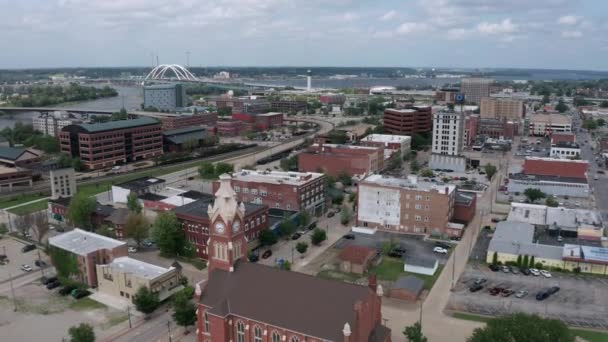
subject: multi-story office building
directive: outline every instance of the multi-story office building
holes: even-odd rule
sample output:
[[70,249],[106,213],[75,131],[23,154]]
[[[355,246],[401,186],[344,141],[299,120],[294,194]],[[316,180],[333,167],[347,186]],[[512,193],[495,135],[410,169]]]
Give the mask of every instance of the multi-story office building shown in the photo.
[[307,172],[317,172],[321,170],[327,174],[336,177],[343,173],[353,176],[362,176],[369,175],[382,170],[384,167],[384,149],[380,147],[359,146],[351,145],[321,144],[314,144],[305,151],[298,155],[298,166],[300,171]]
[[101,169],[124,163],[151,158],[162,155],[162,141],[161,124],[156,119],[146,117],[138,119],[114,121],[103,123],[70,125],[63,128],[60,134],[60,144],[61,152],[67,153],[74,157],[80,157],[85,167],[90,170]]
[[496,119],[484,118],[479,120],[477,135],[483,135],[495,139],[507,139],[512,140],[514,136],[518,134],[519,128],[519,122],[515,121],[508,121],[504,119]]
[[395,109],[389,108],[385,109],[383,119],[384,125],[384,129],[387,134],[408,135],[412,136],[417,133],[424,133],[432,131],[432,108],[429,106],[411,106],[410,108],[402,109]]
[[360,140],[360,145],[365,146],[380,147],[386,150],[393,151],[399,154],[400,157],[404,157],[408,153],[410,152],[411,146],[411,137],[407,136],[396,135],[380,134],[371,134],[366,136]]
[[50,179],[52,194],[51,198],[56,199],[60,197],[70,197],[75,195],[77,190],[76,185],[76,179],[75,172],[73,168],[63,168],[63,169],[50,170]]
[[552,145],[550,149],[550,157],[556,158],[569,159],[579,158],[581,153],[580,147],[577,143],[571,142],[559,142]]
[[465,78],[461,80],[461,91],[465,96],[465,102],[470,103],[480,104],[482,98],[490,96],[490,88],[494,81],[493,79],[485,78]]
[[187,100],[185,88],[182,84],[157,84],[153,85],[144,86],[143,90],[144,100],[144,107],[153,107],[159,110],[173,112],[178,108],[185,107],[187,103]]
[[461,155],[464,138],[464,115],[460,112],[442,112],[434,114],[433,126],[432,153],[430,163],[430,167],[434,169],[449,169],[461,172],[466,170],[466,159]]
[[296,112],[305,111],[307,108],[307,102],[299,100],[274,100],[270,102],[272,110],[280,112]]
[[161,118],[162,128],[164,130],[170,130],[175,129],[186,128],[194,126],[199,126],[203,125],[210,126],[215,126],[217,119],[217,113],[202,113],[200,114],[194,114],[190,115],[184,114],[178,116],[166,117]]
[[[325,196],[325,177],[322,173],[306,172],[255,171],[253,170],[242,170],[232,175],[231,183],[239,201],[247,203],[261,204],[273,208],[296,211],[305,210],[311,212],[324,210]],[[215,182],[213,186],[213,191],[216,192],[219,187],[219,182]]]
[[384,175],[372,175],[360,181],[358,187],[357,226],[377,229],[390,232],[424,234],[438,236],[445,234],[452,236],[460,236],[462,231],[458,229],[453,229],[449,223],[454,213],[455,195],[455,186],[448,184],[442,185],[430,182],[419,182],[416,176],[410,176],[406,179],[389,177]]
[[481,99],[480,110],[481,119],[482,118],[503,119],[520,121],[525,114],[525,110],[524,101],[516,99],[496,98],[485,97]]
[[529,134],[537,136],[550,136],[554,133],[567,133],[572,131],[572,121],[570,117],[562,114],[535,114],[530,117],[529,124]]

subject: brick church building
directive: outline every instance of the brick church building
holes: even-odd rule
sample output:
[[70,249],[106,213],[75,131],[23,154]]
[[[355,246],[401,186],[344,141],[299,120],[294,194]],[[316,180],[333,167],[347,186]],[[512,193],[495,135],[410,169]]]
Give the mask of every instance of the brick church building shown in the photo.
[[196,285],[196,294],[199,301],[198,307],[197,338],[198,342],[319,342],[323,341],[352,342],[368,341],[379,342],[391,341],[390,329],[382,325],[381,308],[382,287],[372,278],[368,287],[324,279],[246,261],[247,250],[242,223],[245,217],[245,206],[237,201],[237,195],[230,185],[231,177],[222,174],[213,205],[208,206],[208,215],[210,219],[209,248],[209,279]]

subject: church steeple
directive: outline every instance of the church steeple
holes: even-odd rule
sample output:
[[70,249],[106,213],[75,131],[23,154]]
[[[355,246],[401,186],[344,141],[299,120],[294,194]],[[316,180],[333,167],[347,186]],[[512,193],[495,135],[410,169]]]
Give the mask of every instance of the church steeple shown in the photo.
[[220,268],[229,271],[233,271],[234,263],[247,255],[247,242],[243,233],[244,220],[245,216],[245,205],[242,203],[238,203],[237,196],[231,185],[231,175],[224,174],[219,177],[220,186],[215,195],[215,200],[213,204],[208,206],[208,214],[210,221],[210,239],[208,244],[209,266],[209,272],[216,268]]

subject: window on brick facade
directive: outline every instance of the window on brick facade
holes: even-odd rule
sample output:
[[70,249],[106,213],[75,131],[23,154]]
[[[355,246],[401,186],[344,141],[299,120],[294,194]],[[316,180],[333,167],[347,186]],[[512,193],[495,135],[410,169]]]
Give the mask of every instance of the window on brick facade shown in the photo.
[[275,330],[272,334],[272,342],[280,342],[281,338],[280,334],[276,331]]
[[254,329],[254,342],[262,342],[262,329],[258,326],[256,325]]
[[242,321],[238,321],[237,324],[237,342],[245,342],[245,326],[243,322]]
[[236,193],[240,192],[240,187],[239,186],[235,186],[234,188],[235,192],[238,192]]
[[210,330],[208,314],[207,312],[204,312],[204,326],[205,332],[210,332]]
[[291,336],[293,337],[289,340],[292,342],[299,342],[299,340],[297,336]]
[[264,215],[262,215],[262,222],[265,222],[266,220],[266,216]]

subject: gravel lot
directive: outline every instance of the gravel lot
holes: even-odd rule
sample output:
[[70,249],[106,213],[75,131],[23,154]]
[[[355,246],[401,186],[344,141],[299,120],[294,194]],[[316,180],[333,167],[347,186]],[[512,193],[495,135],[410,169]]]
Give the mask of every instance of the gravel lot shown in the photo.
[[[478,267],[469,265],[461,277],[450,297],[446,309],[490,316],[519,312],[534,313],[541,316],[560,319],[572,326],[590,328],[608,329],[608,278],[564,273],[552,273],[552,278],[507,274],[500,272],[491,272],[484,264]],[[492,296],[488,293],[488,289],[495,286],[517,290],[525,289],[530,293],[524,298]],[[559,286],[561,290],[543,301],[536,301],[535,294],[552,286]],[[479,276],[488,280],[483,289],[475,293],[471,293],[468,288]]]

